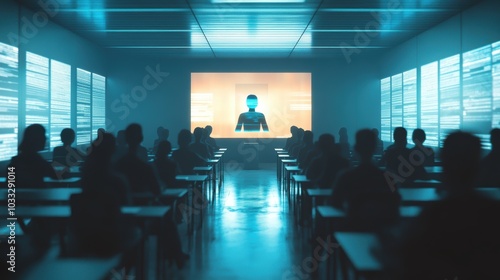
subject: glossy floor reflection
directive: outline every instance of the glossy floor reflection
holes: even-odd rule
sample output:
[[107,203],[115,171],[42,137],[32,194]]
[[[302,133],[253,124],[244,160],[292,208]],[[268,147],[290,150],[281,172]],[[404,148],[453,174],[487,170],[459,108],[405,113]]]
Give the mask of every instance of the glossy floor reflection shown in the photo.
[[224,186],[214,200],[213,204],[208,205],[203,228],[193,239],[192,247],[190,251],[191,259],[187,267],[181,273],[177,272],[174,278],[181,279],[294,279],[288,278],[294,266],[298,266],[301,262],[303,251],[293,225],[293,220],[290,215],[287,198],[282,196],[281,191],[277,183],[274,164],[265,169],[257,170],[226,170]]

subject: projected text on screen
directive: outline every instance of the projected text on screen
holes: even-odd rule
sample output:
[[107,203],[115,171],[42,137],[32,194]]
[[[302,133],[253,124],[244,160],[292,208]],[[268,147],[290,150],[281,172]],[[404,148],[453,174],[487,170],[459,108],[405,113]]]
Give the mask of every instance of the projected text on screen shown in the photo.
[[[437,147],[441,145],[448,134],[454,130],[461,129],[475,134],[480,137],[485,148],[490,148],[489,133],[490,129],[500,127],[500,41],[492,44],[458,54],[421,66],[419,75],[420,89],[419,95],[416,91],[416,68],[403,73],[403,81],[401,81],[401,73],[381,80],[381,136],[383,141],[391,141],[392,130],[402,124],[409,130],[409,136],[416,126],[425,130],[427,134],[426,144]],[[401,91],[401,83],[403,83],[403,91]],[[416,111],[420,112],[416,119]],[[404,104],[401,108],[401,98]]]

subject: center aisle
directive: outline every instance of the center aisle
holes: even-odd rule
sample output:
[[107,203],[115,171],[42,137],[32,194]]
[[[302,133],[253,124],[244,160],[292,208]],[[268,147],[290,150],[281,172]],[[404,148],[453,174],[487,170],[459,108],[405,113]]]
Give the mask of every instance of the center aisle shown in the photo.
[[191,252],[191,259],[183,271],[177,274],[176,279],[294,279],[294,267],[300,267],[304,256],[298,251],[305,251],[294,228],[292,216],[289,212],[287,199],[281,195],[276,179],[275,164],[265,169],[258,170],[226,169],[224,185],[220,193],[216,197],[213,205],[208,205],[202,231],[196,234]]

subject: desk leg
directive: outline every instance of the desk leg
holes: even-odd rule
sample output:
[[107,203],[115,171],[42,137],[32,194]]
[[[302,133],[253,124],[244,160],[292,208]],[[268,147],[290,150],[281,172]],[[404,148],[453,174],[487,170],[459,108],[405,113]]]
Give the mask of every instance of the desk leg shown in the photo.
[[64,221],[62,220],[58,220],[57,222],[59,230],[59,238],[60,250],[60,254],[61,256],[65,256],[68,254],[65,240],[66,232],[66,226]]
[[[165,218],[164,218],[160,220],[159,230],[157,238],[157,279],[164,279],[164,262],[165,264],[164,254],[163,249],[164,251],[165,245],[164,236],[166,236],[165,227]],[[168,214],[167,217],[168,219]]]

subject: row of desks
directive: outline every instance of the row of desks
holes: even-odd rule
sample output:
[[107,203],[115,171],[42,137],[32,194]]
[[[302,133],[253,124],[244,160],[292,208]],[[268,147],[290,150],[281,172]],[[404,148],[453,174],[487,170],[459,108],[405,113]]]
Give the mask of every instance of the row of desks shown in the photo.
[[[7,206],[0,211],[0,218],[6,218],[10,221],[17,221],[17,219],[32,218],[40,218],[54,220],[61,223],[60,228],[59,237],[61,253],[65,254],[65,230],[61,230],[65,227],[61,224],[66,224],[71,216],[71,207],[68,205],[46,205],[42,206],[15,206],[15,217],[11,216],[7,210]],[[148,222],[156,223],[161,225],[163,220],[172,208],[169,206],[125,206],[121,208],[122,214],[134,219],[138,220],[142,227],[143,232],[147,233],[147,228],[146,226]],[[162,278],[164,269],[163,254],[163,250],[157,250],[157,261],[156,265],[157,271],[157,278]],[[142,249],[143,254],[141,263],[139,266],[139,273],[145,280],[147,276],[147,272],[145,268],[145,238],[140,238],[143,240]],[[162,229],[157,233],[159,242],[158,249],[164,243],[163,237],[164,235]],[[67,189],[57,189],[68,193]]]
[[[6,207],[0,211],[0,217],[5,217],[11,219],[37,218],[52,219],[64,225],[71,216],[71,208],[68,204],[71,195],[81,193],[81,188],[47,188],[45,189],[15,189],[16,204],[14,217],[10,216]],[[162,205],[160,206],[125,206],[121,209],[123,214],[137,220],[139,224],[144,226],[150,222],[157,223],[164,219],[174,206]],[[192,209],[195,208],[192,192],[185,188],[178,189],[165,189],[159,198],[170,198],[177,199],[190,193],[188,214],[192,215],[187,222],[192,234],[194,215],[197,213]],[[176,179],[194,183],[201,183],[202,189],[208,179],[208,175],[189,175],[187,176],[180,176]],[[162,278],[164,269],[163,255],[163,250],[157,250],[157,274],[156,278]],[[142,244],[142,252],[143,256],[139,273],[145,280],[147,272],[144,268],[145,255],[145,244]],[[7,201],[7,194],[13,192],[6,189],[0,189],[0,201]],[[60,230],[60,239],[61,253],[65,253],[64,230]],[[160,231],[156,233],[158,237],[158,244],[157,248],[162,248],[165,241],[161,238],[165,235]],[[143,232],[147,233],[147,227],[143,227]]]
[[[80,184],[81,178],[80,167],[73,167],[65,169],[59,167],[59,172],[66,172],[65,176],[69,176],[70,178],[60,180],[48,178],[44,178],[44,182],[51,188],[37,189],[15,189],[16,200],[15,217],[10,217],[6,207],[0,211],[0,217],[4,217],[13,219],[36,218],[52,219],[63,222],[71,217],[71,208],[68,204],[70,196],[81,192]],[[192,183],[193,189],[190,190],[185,188],[177,189],[165,189],[159,198],[173,198],[174,200],[189,194],[188,203],[186,213],[190,215],[188,227],[192,229],[187,231],[192,233],[193,227],[194,216],[199,214],[200,220],[200,226],[202,225],[204,204],[200,206],[195,205],[195,197],[193,197],[193,192],[197,185],[201,187],[202,204],[206,202],[204,195],[207,184],[210,178],[214,180],[213,184],[214,188],[217,176],[221,185],[224,175],[223,154],[227,150],[223,148],[216,152],[215,158],[207,161],[208,166],[204,167],[200,167],[195,171],[206,174],[194,175],[181,175],[176,177],[177,180]],[[138,220],[143,225],[150,221],[163,219],[176,206],[165,205],[163,206],[126,206],[121,209],[123,214]],[[162,278],[164,269],[163,256],[157,255],[157,278]],[[5,188],[0,190],[0,201],[7,202],[9,190]],[[141,264],[140,276],[146,279],[146,272]],[[7,180],[5,177],[0,178],[0,184],[5,184]],[[164,242],[161,238],[163,235],[160,230],[158,242]],[[157,254],[161,254],[163,250],[157,250]],[[63,242],[64,238],[62,235],[59,240]],[[61,248],[64,252],[64,246],[61,242]],[[161,248],[162,244],[158,244],[157,248]]]

